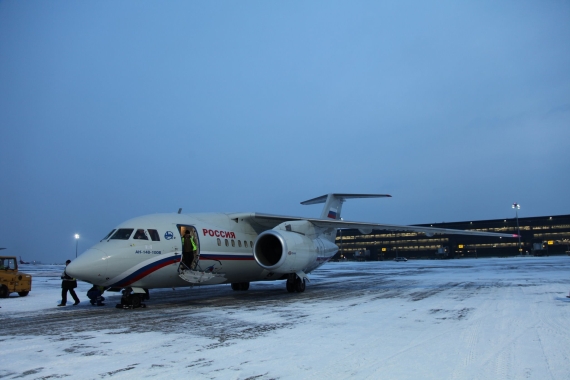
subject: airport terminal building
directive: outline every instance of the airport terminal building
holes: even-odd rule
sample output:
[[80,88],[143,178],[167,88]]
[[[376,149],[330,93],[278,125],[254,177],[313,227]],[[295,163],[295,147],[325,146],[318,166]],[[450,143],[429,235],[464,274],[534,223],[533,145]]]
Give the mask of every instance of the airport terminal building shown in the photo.
[[570,215],[502,219],[417,225],[431,227],[516,234],[520,231],[520,243],[518,238],[504,238],[439,234],[428,237],[425,233],[411,232],[373,231],[368,234],[361,233],[358,229],[347,229],[338,231],[336,239],[339,251],[333,259],[366,260],[390,260],[400,256],[408,258],[426,259],[445,258],[513,256],[520,254],[541,256],[557,254],[570,254]]

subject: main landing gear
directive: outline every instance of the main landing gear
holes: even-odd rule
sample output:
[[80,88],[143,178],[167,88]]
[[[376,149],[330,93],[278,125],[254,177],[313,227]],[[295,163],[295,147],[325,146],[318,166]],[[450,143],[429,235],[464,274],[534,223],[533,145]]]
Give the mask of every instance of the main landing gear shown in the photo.
[[147,289],[144,289],[146,293],[134,293],[131,288],[127,288],[122,291],[121,303],[116,304],[116,308],[127,309],[146,308],[146,304],[142,301],[150,299],[149,293]]
[[300,293],[305,291],[306,285],[305,278],[301,278],[296,275],[297,274],[291,273],[293,274],[289,274],[286,283],[286,287],[287,291],[291,293],[294,292],[298,292]]
[[250,282],[244,282],[242,283],[231,283],[232,290],[237,291],[245,291],[249,289]]

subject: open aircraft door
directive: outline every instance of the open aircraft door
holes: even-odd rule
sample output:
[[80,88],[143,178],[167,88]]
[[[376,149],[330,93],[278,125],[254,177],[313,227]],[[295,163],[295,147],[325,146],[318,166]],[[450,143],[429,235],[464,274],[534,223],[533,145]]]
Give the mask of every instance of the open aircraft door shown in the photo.
[[[214,284],[221,283],[226,281],[224,274],[217,273],[209,268],[203,268],[200,264],[200,244],[197,231],[195,227],[190,225],[177,225],[181,238],[181,246],[182,256],[178,270],[179,277],[192,284],[203,284],[201,283]],[[183,242],[183,238],[187,231],[189,231],[196,246],[195,256],[184,252]]]
[[196,258],[196,262],[200,261],[199,260],[200,254],[200,244],[197,231],[194,226],[186,225],[182,225],[178,224],[177,228],[180,234],[181,239],[180,240],[180,249],[182,253],[181,261],[180,262],[180,266],[186,266],[188,270],[191,268],[194,257],[193,257],[192,253],[186,254],[184,252],[184,236],[188,230],[193,240],[196,247],[196,253],[195,251]]

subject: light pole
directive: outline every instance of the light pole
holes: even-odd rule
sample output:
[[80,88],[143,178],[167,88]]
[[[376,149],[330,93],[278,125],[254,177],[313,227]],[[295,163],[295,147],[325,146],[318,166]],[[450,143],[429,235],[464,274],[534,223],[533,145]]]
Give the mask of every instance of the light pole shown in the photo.
[[78,241],[80,236],[78,235],[80,234],[75,234],[74,237],[75,235],[76,243],[76,259],[77,257]]
[[519,254],[522,254],[521,241],[520,231],[518,219],[518,211],[520,208],[520,206],[517,202],[513,203],[512,208],[515,209],[516,215],[517,231],[519,246]]

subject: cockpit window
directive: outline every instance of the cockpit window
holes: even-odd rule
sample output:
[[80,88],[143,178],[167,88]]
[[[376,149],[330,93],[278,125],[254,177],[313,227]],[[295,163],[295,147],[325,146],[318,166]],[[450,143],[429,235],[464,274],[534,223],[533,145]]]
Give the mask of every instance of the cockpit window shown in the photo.
[[129,239],[134,229],[130,228],[132,229],[119,229],[112,235],[110,239],[127,240]]
[[144,229],[137,229],[137,230],[134,236],[134,239],[144,240],[148,240],[148,238],[145,233]]
[[106,240],[117,230],[115,229],[114,229],[106,235],[101,241]]
[[160,241],[160,238],[157,230],[153,229],[148,229],[149,234],[153,242],[154,241]]

